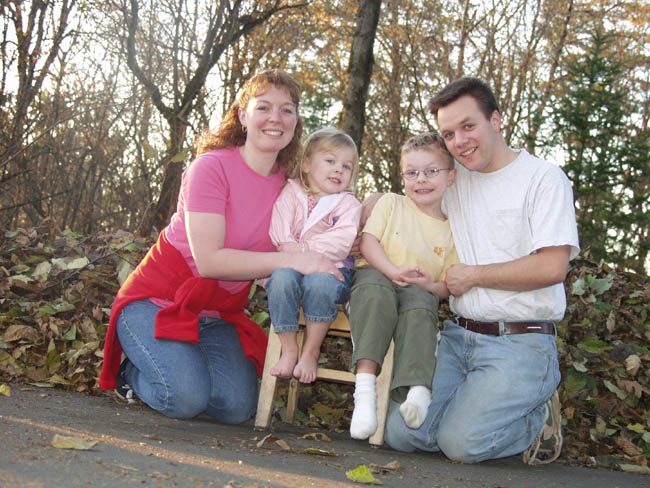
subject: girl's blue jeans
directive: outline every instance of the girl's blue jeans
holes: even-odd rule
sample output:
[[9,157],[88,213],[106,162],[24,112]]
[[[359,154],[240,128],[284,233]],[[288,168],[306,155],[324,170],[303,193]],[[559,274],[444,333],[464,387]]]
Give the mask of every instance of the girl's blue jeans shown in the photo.
[[191,418],[204,413],[222,423],[237,424],[250,419],[255,413],[257,401],[257,374],[253,363],[245,358],[237,333],[233,325],[220,319],[202,317],[199,321],[199,344],[188,342],[154,338],[155,317],[160,307],[145,299],[128,304],[121,312],[117,322],[117,333],[121,346],[129,361],[125,371],[126,379],[138,398],[155,410],[171,418]]
[[546,411],[545,403],[557,388],[560,378],[555,335],[548,334],[521,334],[494,336],[471,332],[450,321],[445,321],[438,346],[437,364],[432,385],[432,400],[425,421],[419,429],[411,429],[406,425],[398,409],[399,405],[391,402],[385,435],[387,444],[394,449],[407,452],[418,450],[435,452],[440,450],[450,459],[467,463],[472,463],[515,455],[527,449],[541,429]]
[[338,304],[344,304],[348,298],[352,280],[353,270],[346,268],[338,268],[344,278],[343,283],[330,274],[318,273],[304,275],[290,268],[282,268],[273,272],[265,287],[267,294],[270,318],[276,333],[298,331],[299,311],[302,303],[303,312],[306,320],[311,322],[324,323],[332,322],[338,314]]

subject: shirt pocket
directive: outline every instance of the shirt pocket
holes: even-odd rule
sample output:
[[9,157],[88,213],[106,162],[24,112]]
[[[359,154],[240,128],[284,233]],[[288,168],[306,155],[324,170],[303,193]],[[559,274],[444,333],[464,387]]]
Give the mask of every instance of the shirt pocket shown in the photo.
[[520,208],[504,208],[496,210],[493,216],[494,228],[492,235],[492,251],[499,262],[515,259],[521,256],[521,252],[522,240],[525,233],[525,225],[523,213]]

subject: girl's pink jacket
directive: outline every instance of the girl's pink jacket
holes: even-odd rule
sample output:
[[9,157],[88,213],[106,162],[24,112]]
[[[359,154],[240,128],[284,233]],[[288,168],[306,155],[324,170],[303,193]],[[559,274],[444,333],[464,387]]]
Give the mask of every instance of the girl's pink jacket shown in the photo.
[[273,208],[269,234],[275,247],[285,243],[307,243],[309,250],[322,253],[335,263],[336,267],[344,267],[343,261],[347,258],[353,243],[357,236],[361,214],[361,204],[351,192],[343,192],[324,196],[318,202],[308,217],[308,203],[307,196],[295,180],[289,179],[276,201]]

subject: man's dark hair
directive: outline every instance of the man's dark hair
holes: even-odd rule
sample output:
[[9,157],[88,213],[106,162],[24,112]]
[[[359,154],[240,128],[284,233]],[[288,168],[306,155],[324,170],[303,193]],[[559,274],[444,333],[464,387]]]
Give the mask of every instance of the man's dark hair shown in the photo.
[[494,111],[500,112],[496,98],[492,90],[488,84],[479,78],[473,77],[462,77],[448,85],[439,92],[429,101],[428,106],[431,114],[437,118],[438,110],[451,104],[461,97],[466,95],[470,96],[476,100],[480,109],[489,121]]

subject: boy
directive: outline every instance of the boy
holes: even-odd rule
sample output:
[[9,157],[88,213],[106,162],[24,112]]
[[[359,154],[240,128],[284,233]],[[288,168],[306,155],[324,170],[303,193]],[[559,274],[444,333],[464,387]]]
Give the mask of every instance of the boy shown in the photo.
[[350,301],[350,323],[354,348],[352,370],[356,372],[354,400],[355,405],[350,427],[351,436],[356,439],[367,439],[377,430],[376,398],[376,378],[391,340],[395,340],[394,373],[391,385],[391,399],[401,403],[400,411],[408,427],[418,428],[424,420],[431,398],[431,387],[435,366],[435,355],[438,327],[437,309],[439,300],[449,295],[444,279],[446,268],[458,262],[449,224],[440,207],[446,188],[452,185],[455,177],[454,162],[442,138],[436,134],[428,133],[410,138],[402,147],[401,164],[406,196],[386,194],[376,204],[363,230],[360,250],[365,259],[355,271]]

